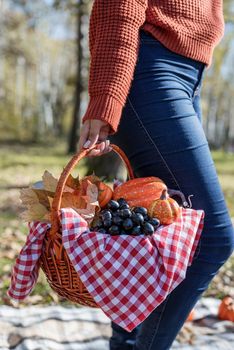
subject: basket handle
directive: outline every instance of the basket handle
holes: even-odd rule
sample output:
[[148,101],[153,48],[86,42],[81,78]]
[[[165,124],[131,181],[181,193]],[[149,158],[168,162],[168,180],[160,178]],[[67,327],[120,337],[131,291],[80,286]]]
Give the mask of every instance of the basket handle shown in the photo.
[[[74,155],[63,170],[59,178],[54,197],[52,202],[51,217],[51,229],[49,235],[52,240],[56,233],[59,229],[59,212],[61,205],[62,196],[64,189],[65,185],[69,175],[73,169],[78,163],[81,160],[89,153],[91,149],[93,149],[97,146],[95,145],[88,149],[83,149],[78,153]],[[110,144],[114,152],[118,154],[124,163],[127,169],[129,178],[132,179],[134,178],[134,174],[132,168],[128,159],[125,153],[116,145]]]

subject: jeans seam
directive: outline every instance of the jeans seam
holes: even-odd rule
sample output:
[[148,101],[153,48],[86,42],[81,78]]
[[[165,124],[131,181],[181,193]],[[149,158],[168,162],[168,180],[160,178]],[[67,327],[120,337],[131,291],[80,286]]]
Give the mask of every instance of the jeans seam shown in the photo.
[[153,330],[151,338],[147,343],[147,350],[151,350],[152,344],[157,333],[160,325],[161,320],[164,314],[165,309],[167,305],[167,303],[169,299],[169,296],[164,302],[163,308],[157,324],[156,325],[155,329]]
[[192,100],[193,103],[195,98],[199,93],[200,85],[202,80],[205,68],[205,63],[204,65],[199,73],[198,79],[193,91]]
[[127,99],[128,100],[131,107],[137,119],[145,133],[150,141],[154,147],[154,148],[158,153],[166,166],[166,167],[171,175],[178,189],[182,192],[182,191],[175,176],[171,170],[163,156],[147,130],[141,120],[130,99],[128,96]]
[[164,312],[165,310],[170,296],[168,296],[168,298],[166,300],[164,306],[163,304],[163,309],[160,316],[159,320],[157,324],[157,326],[155,330],[154,334],[151,340],[149,349],[147,350],[151,350],[152,344],[158,331],[160,324],[161,321],[164,314]]

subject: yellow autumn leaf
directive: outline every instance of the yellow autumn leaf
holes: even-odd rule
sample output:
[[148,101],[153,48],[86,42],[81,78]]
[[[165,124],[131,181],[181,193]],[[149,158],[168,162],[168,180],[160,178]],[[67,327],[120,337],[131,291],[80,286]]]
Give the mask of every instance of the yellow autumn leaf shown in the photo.
[[34,203],[28,206],[26,210],[23,211],[20,215],[20,216],[23,220],[27,222],[36,221],[41,221],[48,222],[49,220],[49,212],[43,205],[38,202],[39,203]]
[[44,186],[44,189],[51,192],[55,192],[56,190],[57,185],[58,181],[50,172],[46,170],[43,175],[42,178]]
[[20,199],[22,203],[24,206],[33,204],[38,202],[38,198],[36,194],[32,189],[33,188],[24,188],[20,190]]
[[50,203],[48,198],[54,196],[54,193],[49,191],[41,190],[33,190],[36,194],[38,198],[40,204],[44,205],[48,210],[50,207]]

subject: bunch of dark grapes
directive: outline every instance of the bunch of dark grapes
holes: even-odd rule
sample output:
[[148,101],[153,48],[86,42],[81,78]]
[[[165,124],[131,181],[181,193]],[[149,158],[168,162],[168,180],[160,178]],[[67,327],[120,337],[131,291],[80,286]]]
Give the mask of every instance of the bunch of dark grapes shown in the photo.
[[159,226],[161,222],[156,218],[150,218],[145,207],[138,207],[130,208],[126,200],[121,198],[116,201],[114,200],[110,200],[105,208],[99,212],[99,216],[94,222],[92,226],[93,230],[103,233],[107,233],[113,236],[117,235],[121,235],[125,234],[137,236],[143,234],[148,235],[152,235]]

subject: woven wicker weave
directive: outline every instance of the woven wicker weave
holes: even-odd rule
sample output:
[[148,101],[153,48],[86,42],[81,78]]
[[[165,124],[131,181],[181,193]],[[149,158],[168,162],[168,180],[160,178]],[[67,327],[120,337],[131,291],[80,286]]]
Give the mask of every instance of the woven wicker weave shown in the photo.
[[[61,227],[59,219],[59,213],[61,205],[61,201],[63,190],[69,175],[78,162],[86,156],[91,149],[83,150],[79,153],[73,156],[62,172],[58,182],[52,205],[51,216],[51,223],[52,221],[51,229],[46,233],[43,245],[42,254],[40,258],[40,265],[45,274],[50,287],[59,295],[73,302],[91,307],[97,308],[98,306],[81,281],[70,260],[62,244],[62,240]],[[134,178],[133,172],[129,161],[123,151],[117,146],[112,144],[111,146],[114,152],[116,152],[125,163],[130,180]]]

